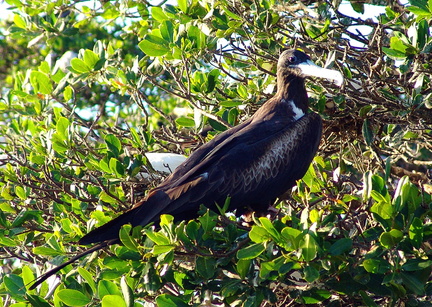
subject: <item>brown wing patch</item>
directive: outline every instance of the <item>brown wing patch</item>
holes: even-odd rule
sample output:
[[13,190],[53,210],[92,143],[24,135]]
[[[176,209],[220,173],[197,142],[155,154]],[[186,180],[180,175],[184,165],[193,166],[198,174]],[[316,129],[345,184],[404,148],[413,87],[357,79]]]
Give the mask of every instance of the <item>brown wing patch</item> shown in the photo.
[[205,173],[196,178],[196,179],[189,181],[179,186],[170,189],[166,191],[166,193],[172,201],[173,200],[177,199],[182,195],[187,192],[200,183],[207,179],[208,175],[209,174]]

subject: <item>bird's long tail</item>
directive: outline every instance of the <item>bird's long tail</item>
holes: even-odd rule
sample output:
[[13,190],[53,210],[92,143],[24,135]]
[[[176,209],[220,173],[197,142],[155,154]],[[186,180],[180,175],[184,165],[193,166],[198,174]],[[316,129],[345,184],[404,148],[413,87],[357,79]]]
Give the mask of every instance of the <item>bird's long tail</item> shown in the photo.
[[132,208],[105,224],[93,230],[81,238],[78,243],[82,245],[87,245],[102,242],[108,240],[119,239],[119,232],[122,226],[129,223],[134,227],[140,225],[145,225],[158,220],[165,207],[170,204],[171,199],[162,191],[158,191],[154,190],[143,200],[135,204]]
[[116,218],[101,226],[91,231],[79,240],[77,244],[86,245],[96,243],[98,244],[49,271],[37,278],[35,283],[29,289],[34,289],[45,280],[70,264],[84,256],[103,248],[109,245],[119,243],[119,232],[122,226],[129,223],[134,227],[140,225],[146,225],[152,222],[157,222],[161,213],[165,212],[168,205],[173,206],[173,210],[181,206],[190,199],[191,194],[187,192],[203,179],[200,177],[187,183],[176,189],[169,195],[161,190],[154,190],[143,200],[134,205],[131,209],[125,212]]
[[55,274],[61,270],[68,265],[85,256],[93,252],[101,249],[109,245],[110,245],[114,244],[118,242],[118,239],[114,239],[109,241],[105,241],[99,244],[94,246],[83,252],[73,257],[64,263],[56,267],[45,273],[37,278],[33,284],[29,289],[32,290],[34,289],[43,282],[51,276]]
[[94,243],[100,243],[73,257],[64,263],[56,267],[45,273],[37,278],[35,282],[30,288],[30,290],[34,289],[48,278],[61,270],[68,265],[85,256],[93,252],[101,249],[109,245],[115,244],[120,242],[119,237],[119,232],[121,227],[125,224],[130,223],[134,224],[133,221],[133,217],[136,213],[139,208],[132,208],[132,209],[122,214],[116,218],[105,224],[95,229],[83,237],[77,243],[81,245],[86,245]]
[[124,213],[105,224],[93,230],[87,234],[82,237],[77,243],[81,245],[87,245],[102,242],[108,240],[118,239],[120,230],[123,225],[130,223],[134,226],[138,226],[133,223],[132,224],[133,218],[138,208],[134,208]]

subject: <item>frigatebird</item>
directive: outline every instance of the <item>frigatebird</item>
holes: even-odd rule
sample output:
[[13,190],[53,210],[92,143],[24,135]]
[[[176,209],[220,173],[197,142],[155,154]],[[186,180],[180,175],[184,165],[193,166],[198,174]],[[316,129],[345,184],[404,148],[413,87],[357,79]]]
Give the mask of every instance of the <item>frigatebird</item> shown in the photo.
[[85,235],[78,243],[84,245],[99,243],[93,247],[39,277],[31,288],[35,287],[64,267],[85,255],[111,244],[119,243],[119,229],[126,224],[135,226],[158,222],[161,214],[170,214],[178,220],[190,219],[195,217],[201,204],[217,212],[217,204],[223,205],[229,196],[229,209],[239,214],[251,209],[255,211],[264,211],[275,202],[277,198],[294,186],[297,180],[303,177],[316,153],[319,145],[322,132],[322,121],[320,115],[308,111],[308,99],[304,80],[305,76],[314,76],[333,80],[340,86],[344,78],[339,72],[322,68],[314,64],[306,54],[297,50],[286,50],[280,55],[277,66],[277,93],[261,106],[252,117],[240,124],[218,135],[191,154],[189,158],[177,167],[173,173],[158,186],[150,191],[144,199],[116,218]]

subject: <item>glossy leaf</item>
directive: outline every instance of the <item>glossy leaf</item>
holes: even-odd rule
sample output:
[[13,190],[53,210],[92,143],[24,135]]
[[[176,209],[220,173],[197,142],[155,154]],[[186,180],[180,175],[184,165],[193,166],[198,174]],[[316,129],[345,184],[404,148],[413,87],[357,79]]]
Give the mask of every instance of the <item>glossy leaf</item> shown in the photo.
[[56,294],[59,299],[64,303],[71,306],[84,306],[89,303],[90,303],[90,299],[79,291],[71,289],[65,289],[61,290]]
[[316,242],[310,234],[306,234],[303,238],[300,243],[301,253],[304,260],[308,262],[312,260],[316,257],[317,253],[318,246],[317,246]]
[[125,307],[127,306],[125,302],[121,296],[117,295],[105,295],[102,299],[102,307],[108,307],[112,306]]
[[393,228],[390,232],[386,232],[381,235],[379,240],[382,245],[387,248],[391,248],[393,247],[400,242],[403,238],[403,234],[400,230],[394,229]]
[[245,248],[241,249],[237,252],[237,257],[240,259],[245,260],[249,260],[257,257],[265,251],[265,247],[262,243],[258,243],[249,246]]
[[168,53],[170,50],[167,46],[167,42],[155,36],[147,36],[144,40],[139,43],[139,46],[142,51],[149,56],[162,56]]

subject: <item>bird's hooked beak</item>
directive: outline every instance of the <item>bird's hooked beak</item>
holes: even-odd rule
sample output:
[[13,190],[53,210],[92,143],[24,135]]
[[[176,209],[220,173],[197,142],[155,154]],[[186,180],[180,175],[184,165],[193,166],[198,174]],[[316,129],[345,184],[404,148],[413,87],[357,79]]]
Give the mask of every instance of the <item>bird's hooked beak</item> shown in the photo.
[[309,76],[318,77],[330,80],[332,80],[336,85],[341,86],[343,82],[343,76],[339,71],[328,69],[323,68],[317,65],[310,60],[305,61],[307,62],[300,63],[296,65],[295,66],[295,67],[300,69],[302,74],[305,76]]

